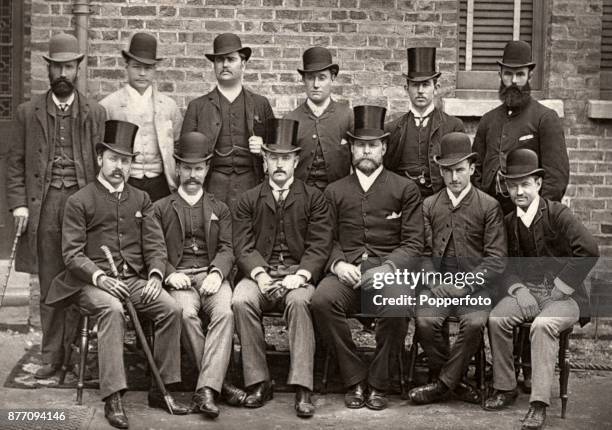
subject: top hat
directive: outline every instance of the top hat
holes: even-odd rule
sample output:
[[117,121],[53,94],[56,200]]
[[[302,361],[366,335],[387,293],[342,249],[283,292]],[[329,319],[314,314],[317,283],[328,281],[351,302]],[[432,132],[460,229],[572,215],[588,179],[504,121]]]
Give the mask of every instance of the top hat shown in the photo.
[[430,79],[437,79],[441,74],[440,72],[436,72],[435,66],[436,56],[436,47],[416,47],[414,48],[408,48],[407,53],[408,73],[402,75],[408,80],[418,82],[426,81]]
[[123,57],[127,60],[132,59],[144,64],[151,65],[156,64],[157,62],[162,60],[162,58],[157,58],[157,41],[155,37],[148,33],[141,32],[134,34],[130,42],[129,50],[122,50]]
[[240,53],[246,56],[246,60],[248,61],[252,53],[251,48],[242,46],[241,39],[236,35],[232,33],[223,33],[215,38],[213,42],[213,53],[205,54],[206,58],[214,62],[216,56],[226,55],[230,53],[238,51]]
[[125,156],[135,156],[140,153],[133,153],[133,146],[135,137],[139,127],[132,123],[124,121],[114,120],[107,120],[105,123],[105,130],[103,142],[96,143],[96,151],[103,151],[107,149]]
[[466,159],[474,159],[479,155],[475,152],[472,152],[470,139],[468,135],[462,132],[452,132],[443,136],[440,142],[440,155],[434,155],[434,160],[438,165],[446,167],[452,166]]
[[507,156],[505,169],[502,169],[499,174],[504,178],[509,179],[513,179],[520,178],[532,175],[544,176],[545,172],[544,169],[540,168],[537,154],[532,150],[525,148],[518,148],[509,152]]
[[354,128],[353,132],[347,130],[347,135],[354,139],[365,140],[369,140],[382,139],[391,133],[384,133],[384,123],[386,111],[386,108],[377,106],[364,105],[360,106],[356,106],[353,108],[354,116]]
[[532,54],[530,45],[524,41],[517,40],[508,42],[504,48],[502,60],[497,61],[499,65],[511,68],[529,67],[531,69],[537,64],[532,61]]
[[333,62],[331,52],[327,49],[323,47],[312,47],[303,52],[303,68],[296,70],[301,74],[309,72],[316,72],[329,69],[331,73],[337,75],[339,70],[339,66]]
[[79,53],[78,42],[76,38],[72,35],[64,33],[59,33],[50,38],[49,45],[49,56],[43,55],[43,57],[46,61],[60,63],[72,61],[76,60],[80,62],[84,56],[84,54]]
[[265,142],[262,146],[262,149],[268,152],[282,154],[290,153],[300,151],[300,147],[296,146],[298,134],[298,130],[299,122],[294,120],[286,119],[279,119],[271,118],[266,121],[266,133]]
[[209,160],[213,155],[214,142],[202,133],[194,131],[183,134],[178,141],[177,149],[174,155],[175,159],[185,163],[198,163]]

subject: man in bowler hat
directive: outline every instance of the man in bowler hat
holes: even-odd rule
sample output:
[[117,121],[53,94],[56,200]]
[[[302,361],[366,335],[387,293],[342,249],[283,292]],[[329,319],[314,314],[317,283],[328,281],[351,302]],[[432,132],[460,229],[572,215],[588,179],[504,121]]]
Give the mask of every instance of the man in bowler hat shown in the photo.
[[20,228],[23,235],[17,251],[16,270],[31,273],[38,273],[40,288],[40,313],[42,332],[42,360],[44,365],[36,373],[36,378],[47,378],[53,376],[62,363],[66,345],[71,341],[79,317],[60,305],[52,307],[45,304],[52,279],[65,268],[61,255],[61,226],[65,201],[71,195],[96,179],[97,168],[94,145],[102,139],[106,114],[98,103],[82,94],[76,88],[79,66],[84,56],[79,52],[76,37],[61,32],[49,40],[49,54],[43,56],[47,63],[50,89],[43,94],[33,96],[31,100],[20,105],[17,110],[19,136],[9,149],[7,168],[7,193],[8,207],[13,213],[16,229]]
[[232,302],[237,331],[241,341],[244,382],[250,392],[245,402],[245,407],[258,408],[272,398],[273,389],[266,361],[262,314],[265,310],[282,310],[288,329],[290,356],[288,384],[296,386],[295,409],[298,417],[307,418],[315,414],[312,399],[315,338],[309,305],[316,284],[324,270],[332,244],[332,225],[328,206],[322,193],[293,176],[298,163],[300,148],[296,146],[298,122],[289,119],[271,120],[267,126],[270,131],[263,146],[265,168],[268,174],[268,180],[242,194],[234,213],[234,248],[239,272]]

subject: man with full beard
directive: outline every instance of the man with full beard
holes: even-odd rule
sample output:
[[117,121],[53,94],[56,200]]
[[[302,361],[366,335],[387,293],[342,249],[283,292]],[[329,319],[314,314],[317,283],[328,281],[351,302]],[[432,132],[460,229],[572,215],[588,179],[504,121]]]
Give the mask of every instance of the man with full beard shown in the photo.
[[17,115],[20,134],[10,149],[8,160],[7,179],[8,205],[13,214],[16,228],[26,236],[20,240],[15,270],[38,274],[40,283],[40,311],[42,331],[42,353],[43,367],[37,371],[36,378],[46,378],[52,376],[63,360],[63,339],[72,339],[66,330],[76,326],[76,319],[61,306],[54,307],[44,304],[51,280],[64,269],[61,245],[61,231],[64,203],[69,196],[95,179],[97,169],[94,145],[102,139],[106,114],[104,108],[76,90],[78,67],[84,55],[78,52],[78,43],[74,36],[62,33],[52,37],[49,44],[49,56],[43,56],[47,62],[50,90],[19,106]]
[[545,169],[547,174],[543,181],[541,193],[543,198],[560,202],[566,190],[569,178],[569,163],[562,125],[556,112],[542,105],[530,95],[530,82],[536,64],[531,61],[531,47],[525,41],[511,41],[505,47],[502,60],[499,61],[501,82],[499,92],[503,104],[484,115],[479,124],[473,144],[474,151],[478,153],[480,161],[476,165],[475,184],[484,191],[497,198],[505,214],[511,212],[514,207],[506,189],[504,181],[499,180],[499,171],[505,168],[506,156],[512,149],[523,148],[531,149],[539,155],[540,167]]

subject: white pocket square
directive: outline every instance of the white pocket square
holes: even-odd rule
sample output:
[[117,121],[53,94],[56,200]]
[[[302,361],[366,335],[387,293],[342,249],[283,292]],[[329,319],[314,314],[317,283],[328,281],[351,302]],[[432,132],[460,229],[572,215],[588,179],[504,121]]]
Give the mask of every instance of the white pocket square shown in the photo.
[[393,213],[389,215],[385,218],[388,219],[393,219],[400,218],[402,213],[401,212],[397,213],[395,212],[391,212]]
[[341,142],[340,140],[340,145],[346,145],[348,143],[346,139],[342,138]]
[[535,136],[533,134],[529,134],[527,135],[526,135],[519,137],[518,141],[522,141],[526,140],[531,139]]
[[135,214],[136,219],[137,218],[141,218],[143,217],[141,212],[139,211],[138,210]]
[[216,214],[212,213],[211,217],[211,221],[218,220],[218,216],[217,218]]

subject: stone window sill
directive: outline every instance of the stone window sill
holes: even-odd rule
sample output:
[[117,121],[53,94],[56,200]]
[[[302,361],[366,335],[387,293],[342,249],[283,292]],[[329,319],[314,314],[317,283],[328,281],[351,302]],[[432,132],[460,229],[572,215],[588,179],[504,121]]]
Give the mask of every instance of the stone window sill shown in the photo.
[[[487,112],[499,106],[501,102],[495,99],[477,99],[455,98],[442,98],[442,107],[444,112],[450,115],[460,117],[481,117]],[[556,111],[560,118],[564,118],[564,102],[560,99],[544,99],[539,100],[542,104]],[[612,112],[612,104],[609,111]]]
[[612,119],[612,100],[587,100],[587,114],[589,118],[594,119]]

